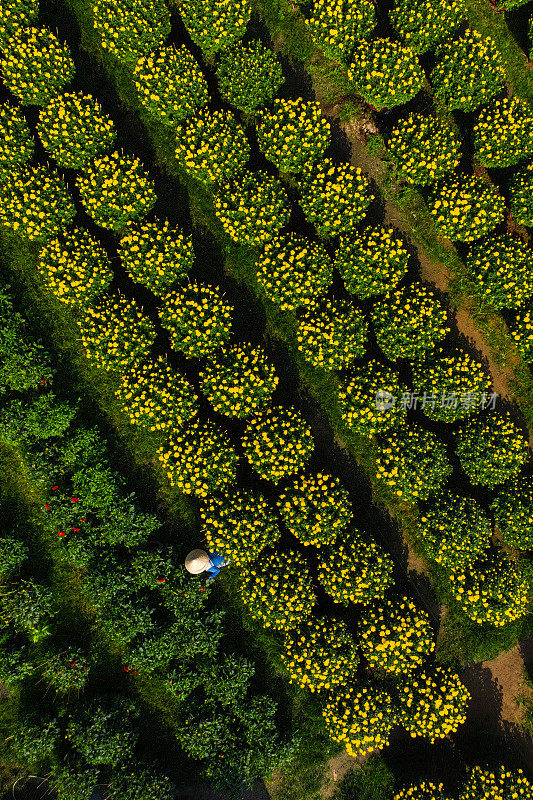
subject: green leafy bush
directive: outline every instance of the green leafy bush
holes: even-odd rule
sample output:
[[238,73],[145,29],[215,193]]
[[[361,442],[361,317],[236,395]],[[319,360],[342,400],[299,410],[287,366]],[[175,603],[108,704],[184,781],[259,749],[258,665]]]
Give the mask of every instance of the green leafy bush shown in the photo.
[[368,364],[353,368],[348,375],[340,381],[338,399],[343,421],[347,427],[361,435],[370,437],[379,432],[383,432],[406,421],[406,412],[400,403],[402,391],[397,373],[392,369],[372,359]]
[[529,458],[528,442],[519,428],[507,415],[492,414],[465,422],[458,432],[456,449],[462,467],[473,484],[493,488],[508,479],[514,477]]
[[458,166],[461,155],[461,143],[452,126],[440,118],[411,113],[406,117],[399,120],[387,141],[387,148],[391,155],[399,172],[407,183],[426,185],[431,184],[453,170]]
[[472,246],[467,257],[467,267],[475,280],[481,295],[494,309],[515,308],[523,304],[533,293],[533,252],[522,241],[507,234],[493,235]]
[[364,217],[367,209],[374,197],[369,190],[369,179],[359,168],[347,163],[335,164],[332,159],[326,158],[304,170],[300,186],[300,203],[308,220],[314,224],[320,237],[330,237],[352,230]]
[[470,699],[470,694],[457,675],[448,668],[437,666],[430,672],[421,673],[400,688],[399,697],[399,715],[401,723],[413,737],[422,736],[428,738],[431,743],[455,733],[466,720],[466,712]]
[[226,185],[227,181],[244,170],[250,154],[250,146],[242,126],[236,120],[231,111],[202,109],[182,122],[177,131],[175,156],[180,165],[195,179],[207,185],[216,184]]
[[502,486],[492,503],[491,509],[494,513],[495,522],[502,534],[505,542],[509,545],[524,550],[533,549],[533,479],[526,477],[517,477]]
[[512,215],[518,224],[529,225],[533,225],[533,164],[529,164],[524,167],[515,171],[510,179],[509,186],[509,202]]
[[215,54],[230,47],[241,39],[245,32],[247,24],[251,14],[251,7],[250,0],[237,0],[229,4],[223,0],[179,0],[178,8],[192,40],[201,48],[206,58],[212,60]]
[[113,793],[122,800],[173,800],[176,792],[176,788],[167,776],[161,774],[154,770],[140,769],[137,762],[132,762],[127,765],[123,764],[122,770],[113,776],[111,786]]
[[0,223],[10,229],[13,233],[31,240],[43,240],[55,236],[71,222],[76,212],[73,202],[61,177],[56,173],[49,170],[46,166],[39,165],[19,168],[3,176],[2,184],[0,188]]
[[29,126],[19,108],[13,107],[3,103],[0,107],[0,169],[7,170],[26,163],[32,158],[35,147]]
[[329,58],[335,61],[349,61],[350,55],[357,43],[361,40],[369,37],[375,25],[375,11],[373,3],[368,0],[313,0],[311,13],[307,21],[308,27],[315,42],[325,54]]
[[286,632],[280,657],[289,675],[290,681],[296,683],[302,688],[314,692],[334,689],[351,683],[356,675],[359,659],[356,644],[344,621],[328,618],[317,620],[313,618],[304,622],[297,628]]
[[372,684],[351,683],[353,684],[332,691],[323,710],[323,715],[328,732],[333,739],[344,744],[349,755],[356,757],[361,757],[373,751],[382,749],[388,745],[390,732],[398,723],[398,712],[389,693]]
[[396,0],[395,5],[391,13],[391,21],[402,40],[418,55],[434,49],[436,45],[446,38],[452,35],[466,15],[466,10],[464,4],[461,0],[444,0],[437,5],[429,0]]
[[61,652],[52,654],[45,662],[43,668],[43,676],[48,685],[54,688],[56,692],[63,694],[67,694],[72,691],[78,692],[83,689],[88,679],[89,667],[89,663],[85,655],[81,650],[69,647]]
[[11,624],[16,632],[25,632],[33,643],[38,642],[46,637],[49,633],[48,625],[52,615],[53,599],[51,590],[46,586],[30,581],[24,581],[10,586],[8,591],[3,591],[0,600],[0,618],[6,626]]
[[429,503],[418,519],[418,537],[426,554],[447,570],[452,571],[472,562],[490,544],[491,530],[490,522],[481,507],[473,500],[449,493],[438,493]]
[[424,87],[424,73],[413,50],[390,39],[378,38],[370,42],[361,42],[355,47],[351,64],[348,70],[348,78],[353,83],[355,91],[361,95],[367,102],[379,110],[404,104],[410,100]]
[[81,769],[78,759],[71,758],[68,761],[53,765],[49,778],[49,784],[57,794],[58,800],[79,800],[80,797],[90,797],[98,781],[99,771],[97,767],[89,767],[85,764]]
[[37,765],[52,757],[59,741],[60,731],[57,720],[44,721],[39,719],[39,724],[32,724],[33,720],[19,719],[12,738],[15,750],[25,761],[32,765]]
[[449,239],[467,242],[472,242],[490,232],[503,220],[505,209],[504,199],[495,186],[474,175],[470,176],[460,176],[452,175],[436,185],[428,202],[429,209],[441,234]]
[[2,0],[1,7],[1,12],[2,24],[0,32],[0,50],[3,50],[12,36],[17,32],[27,27],[34,25],[37,21],[39,6],[38,0]]
[[394,493],[405,502],[412,503],[416,500],[424,500],[436,493],[452,472],[452,467],[448,459],[444,444],[433,433],[418,428],[402,427],[391,432],[384,438],[377,461],[377,478],[391,488]]
[[310,457],[314,449],[314,440],[308,425],[300,413],[294,409],[275,406],[254,416],[246,427],[242,440],[242,448],[246,458],[254,470],[262,477],[274,483],[299,471]]
[[105,764],[114,766],[124,760],[133,749],[138,739],[138,713],[133,701],[123,696],[95,698],[85,704],[78,705],[70,718],[66,731],[66,739],[85,759],[89,765]]
[[133,66],[137,63],[138,59],[156,49],[162,44],[170,32],[170,11],[162,0],[126,0],[121,4],[119,15],[113,0],[95,0],[92,8],[94,27],[100,36],[102,48],[107,51],[120,62]]
[[51,379],[53,374],[50,363],[50,358],[47,350],[32,336],[28,336],[26,329],[26,321],[14,308],[10,294],[0,284],[0,393],[8,387],[17,391],[23,391],[36,386],[45,384]]
[[284,78],[281,66],[275,53],[266,47],[259,41],[254,41],[247,45],[237,42],[231,49],[221,53],[216,69],[219,87],[222,98],[246,114],[253,114],[260,108],[269,105],[283,82]]
[[272,111],[264,111],[259,115],[257,123],[257,133],[259,145],[266,157],[278,167],[281,173],[299,173],[309,164],[319,159],[329,143],[330,125],[322,114],[320,104],[315,101],[305,102],[300,97],[294,100],[286,99],[274,99]]
[[399,676],[411,672],[421,665],[426,658],[434,649],[435,645],[432,628],[428,614],[419,610],[411,600],[404,597],[397,600],[387,600],[364,609],[358,629],[361,649],[369,665],[372,669]]
[[279,496],[278,505],[283,522],[289,531],[305,545],[321,546],[333,543],[339,534],[347,527],[353,516],[348,492],[341,484],[338,478],[320,472],[309,476],[301,475],[288,484]]
[[301,318],[298,325],[297,341],[299,350],[306,361],[316,368],[328,371],[339,370],[349,366],[354,360],[364,355],[368,330],[368,326],[361,311],[350,302],[325,300],[316,308],[309,309]]
[[0,658],[0,673],[1,679],[5,685],[12,689],[18,688],[21,682],[26,677],[33,674],[35,670],[35,665],[33,659],[33,654],[30,654],[30,647],[26,644],[21,644],[18,638],[4,634],[1,639]]
[[194,263],[194,254],[191,236],[171,227],[167,220],[163,222],[129,222],[125,227],[117,248],[122,265],[134,280],[144,285],[158,295],[177,280],[186,276]]
[[527,102],[517,97],[494,100],[491,105],[480,112],[473,131],[476,158],[487,167],[505,167],[515,165],[520,161],[533,155],[533,115]]
[[17,29],[4,45],[1,66],[3,80],[8,89],[26,105],[45,105],[65,87],[74,78],[75,68],[68,46],[61,43],[55,35],[47,28],[28,27]]
[[217,412],[232,417],[246,417],[268,405],[279,381],[274,367],[267,358],[262,348],[244,344],[222,349],[210,356],[199,377],[202,390]]
[[1,409],[0,414],[0,428],[2,439],[16,446],[23,443],[27,446],[39,441],[61,436],[69,426],[76,413],[76,408],[67,403],[60,403],[53,393],[46,393],[30,403],[25,402],[20,399],[15,399]]
[[169,331],[172,345],[183,352],[188,357],[201,357],[214,352],[230,337],[232,326],[232,306],[224,300],[220,291],[216,287],[192,282],[176,290],[169,291],[163,298],[163,307],[160,313],[162,323]]
[[407,272],[409,258],[409,254],[402,241],[393,228],[368,226],[362,233],[354,232],[340,236],[335,258],[335,264],[343,279],[347,290],[361,298],[367,298],[392,290]]
[[28,548],[19,538],[12,534],[8,533],[1,536],[0,541],[0,578],[4,579],[17,571],[21,565],[26,559],[28,555]]

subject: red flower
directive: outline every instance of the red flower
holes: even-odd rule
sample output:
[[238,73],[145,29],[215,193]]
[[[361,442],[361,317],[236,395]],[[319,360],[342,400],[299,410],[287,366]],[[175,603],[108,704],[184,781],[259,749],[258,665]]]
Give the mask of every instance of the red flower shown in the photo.
[[81,521],[80,519],[80,524],[85,522],[86,521],[84,517]]
[[58,531],[58,536],[63,537],[65,536],[65,532],[61,531]]
[[71,663],[71,668],[75,666],[76,666],[77,662],[78,661],[74,661],[72,662]]
[[72,527],[72,531],[77,532],[79,532],[80,529],[76,527]]
[[47,379],[45,379],[39,383],[41,384],[39,385],[43,386],[45,383],[46,385]]
[[205,589],[205,587],[202,587],[200,590],[202,593]]
[[79,500],[79,498],[75,496],[76,497],[72,497],[71,500],[73,502],[78,502]]
[[50,509],[50,508],[49,504],[45,504],[45,508],[48,512]]
[[54,491],[58,489],[60,487],[57,485],[53,487],[52,486],[52,491]]
[[158,577],[157,582],[160,583],[165,582],[166,579],[163,577],[159,578]]

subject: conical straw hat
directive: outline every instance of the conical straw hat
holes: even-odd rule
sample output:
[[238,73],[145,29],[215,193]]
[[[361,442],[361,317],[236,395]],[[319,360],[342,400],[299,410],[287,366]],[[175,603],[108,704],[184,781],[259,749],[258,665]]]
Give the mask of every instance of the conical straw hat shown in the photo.
[[207,570],[210,565],[208,553],[200,549],[195,549],[188,554],[185,560],[185,566],[188,571],[193,574],[199,574]]

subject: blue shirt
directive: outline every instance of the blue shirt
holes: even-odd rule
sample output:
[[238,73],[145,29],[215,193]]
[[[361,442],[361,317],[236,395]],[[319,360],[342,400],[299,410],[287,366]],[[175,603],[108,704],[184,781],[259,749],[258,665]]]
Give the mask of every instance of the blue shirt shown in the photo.
[[206,574],[209,576],[208,579],[212,579],[220,572],[220,568],[227,565],[228,563],[222,555],[218,553],[214,552],[212,553],[208,553],[211,566],[206,570]]

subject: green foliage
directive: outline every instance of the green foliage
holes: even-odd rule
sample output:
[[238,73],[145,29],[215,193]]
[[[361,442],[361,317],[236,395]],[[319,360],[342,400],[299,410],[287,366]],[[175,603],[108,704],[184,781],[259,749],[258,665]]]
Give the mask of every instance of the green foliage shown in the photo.
[[0,34],[0,49],[3,50],[11,37],[17,32],[36,23],[38,15],[39,7],[38,0],[2,0],[0,8],[2,23]]
[[193,42],[201,48],[205,57],[211,61],[217,52],[227,49],[243,37],[251,12],[250,0],[237,0],[229,4],[223,0],[179,0],[178,8]]
[[270,104],[282,83],[284,79],[281,66],[275,53],[266,47],[259,41],[252,41],[248,46],[238,42],[231,49],[221,53],[216,69],[219,87],[222,98],[246,114],[253,114],[259,109]]
[[59,693],[65,694],[75,691],[79,692],[85,685],[88,679],[89,663],[85,655],[81,650],[73,648],[67,648],[64,651],[52,654],[44,663],[43,676],[48,685],[53,687]]
[[439,493],[431,501],[418,518],[418,537],[425,553],[448,571],[456,570],[472,562],[490,544],[491,530],[490,522],[481,508],[474,500],[449,493]]
[[373,3],[366,0],[313,0],[310,16],[307,21],[308,28],[316,44],[325,54],[329,58],[335,61],[349,61],[350,55],[357,43],[361,40],[369,37],[375,25],[375,11]]
[[491,105],[480,112],[473,131],[475,152],[476,157],[485,167],[505,167],[515,165],[520,161],[533,155],[533,115],[527,102],[517,97],[494,100]]
[[56,720],[45,721],[40,719],[38,724],[32,724],[35,720],[19,719],[13,737],[13,745],[16,750],[29,765],[38,765],[52,756],[59,740],[59,726]]
[[3,80],[8,89],[26,105],[45,105],[65,87],[74,78],[75,68],[68,46],[61,43],[55,35],[47,28],[28,27],[17,29],[5,44],[1,68]]
[[49,635],[48,624],[52,614],[53,600],[52,593],[49,588],[31,581],[24,581],[4,588],[0,600],[0,618],[5,625],[11,624],[16,631],[26,632],[33,642],[37,642]]
[[350,769],[339,785],[339,800],[390,800],[394,783],[394,776],[382,758],[378,756],[372,756],[360,766]]
[[402,391],[397,373],[393,369],[371,359],[367,364],[352,368],[347,376],[340,381],[338,399],[343,422],[352,430],[365,437],[370,437],[379,432],[383,432],[406,421],[406,413],[400,402]]
[[96,0],[92,6],[93,16],[93,24],[101,39],[101,47],[119,61],[131,67],[137,63],[138,59],[154,50],[162,44],[170,32],[170,11],[162,0],[126,0],[121,4],[119,15],[113,0]]
[[0,578],[4,579],[9,576],[18,571],[22,563],[27,559],[28,553],[28,549],[24,542],[13,533],[4,533],[0,539]]
[[278,167],[281,173],[299,173],[308,165],[319,159],[329,143],[330,125],[322,114],[320,104],[316,101],[305,102],[300,97],[294,100],[286,99],[274,99],[272,111],[264,111],[259,115],[257,123],[257,133],[259,145],[266,157]]
[[120,696],[94,698],[85,704],[79,704],[71,715],[66,731],[66,739],[85,759],[89,765],[115,765],[125,760],[135,746],[138,736],[138,712],[133,701],[126,697]]
[[177,131],[176,148],[175,155],[178,162],[192,178],[209,186],[213,184],[225,185],[227,181],[243,171],[250,154],[250,146],[243,127],[229,111],[202,109],[189,117],[180,124]]
[[410,503],[420,499],[424,500],[436,493],[452,472],[452,467],[448,459],[445,446],[433,433],[418,428],[402,427],[384,437],[377,463],[377,478],[391,488],[394,493],[405,502]]
[[440,118],[426,116],[422,114],[410,113],[407,117],[400,119],[387,141],[387,149],[390,153],[400,174],[408,184],[430,185],[458,166],[461,155],[461,143],[452,126]]
[[85,800],[90,797],[97,783],[99,774],[98,768],[90,767],[84,764],[81,766],[78,760],[72,758],[64,762],[53,766],[49,778],[49,783],[57,794],[57,800]]
[[217,350],[231,336],[232,322],[232,306],[224,300],[221,292],[213,286],[192,282],[176,290],[169,291],[163,298],[163,307],[160,314],[162,324],[168,329],[173,347],[182,351],[188,358],[205,356]]
[[4,288],[0,285],[0,392],[4,392],[8,388],[17,391],[22,391],[45,384],[52,378],[52,372],[49,355],[40,343],[32,337],[28,335],[26,329],[27,325],[23,317],[14,310],[10,296]]
[[522,241],[507,234],[494,235],[474,245],[470,250],[467,260],[467,267],[478,285],[480,293],[496,311],[505,308],[515,308],[523,304],[533,294],[533,253]]
[[363,41],[356,46],[348,72],[348,78],[353,83],[355,91],[378,110],[404,104],[414,97],[424,86],[424,73],[414,52],[410,49],[390,39],[378,38],[369,43]]
[[338,478],[320,472],[309,476],[299,476],[287,485],[279,497],[278,506],[284,523],[288,530],[305,545],[321,546],[331,544],[350,522],[353,516],[348,492],[341,484]]
[[132,278],[159,295],[177,280],[186,277],[194,262],[194,250],[191,236],[171,227],[166,219],[164,222],[128,222],[124,228],[117,249],[122,264]]
[[391,13],[391,21],[402,40],[418,55],[434,49],[436,45],[446,38],[452,35],[466,15],[465,4],[460,0],[444,0],[437,5],[430,0],[396,0],[394,8]]
[[398,721],[398,714],[390,694],[374,685],[363,685],[355,683],[332,691],[323,710],[323,714],[328,731],[333,739],[344,744],[349,754],[357,757],[385,747],[389,742],[389,734]]
[[510,179],[509,186],[509,202],[512,215],[518,224],[529,225],[533,225],[533,164],[529,164],[515,171]]
[[37,441],[49,439],[63,434],[69,426],[76,413],[76,408],[67,403],[60,403],[52,393],[48,393],[29,403],[16,398],[0,410],[0,427],[1,435],[5,442],[10,442],[16,446],[22,442],[29,446]]
[[489,414],[468,421],[458,430],[456,450],[462,467],[473,484],[485,486],[491,489],[516,475],[529,458],[528,443],[519,427],[506,415]]
[[309,309],[301,318],[298,325],[297,339],[298,349],[306,361],[316,368],[327,371],[338,370],[347,367],[356,359],[364,356],[368,326],[361,311],[350,302],[325,300],[318,307]]
[[412,736],[424,736],[432,743],[457,732],[458,728],[466,721],[466,711],[470,698],[470,694],[457,675],[449,669],[437,666],[431,672],[421,673],[400,688],[399,699],[399,716],[402,724]]
[[341,275],[348,291],[362,298],[366,298],[392,290],[407,272],[409,258],[409,254],[402,241],[393,228],[368,226],[362,233],[354,232],[340,236],[335,258],[335,264]]
[[315,225],[318,235],[325,238],[350,231],[364,218],[367,209],[374,197],[370,191],[368,178],[359,168],[347,163],[335,164],[331,158],[325,158],[317,164],[312,165],[303,171],[300,187],[300,203],[308,220]]
[[123,800],[173,800],[176,790],[168,777],[160,774],[154,770],[140,769],[136,761],[123,766],[122,770],[113,777],[110,785],[115,795]]
[[452,175],[437,184],[428,202],[430,211],[441,234],[450,239],[465,242],[472,242],[490,232],[504,219],[505,203],[496,186],[474,175],[468,176],[460,176]]
[[35,146],[29,127],[19,108],[9,106],[7,103],[0,105],[0,169],[7,170],[26,163],[32,158]]
[[26,677],[32,674],[35,670],[35,666],[32,654],[27,644],[23,644],[7,634],[3,634],[1,639],[0,656],[0,678],[5,685],[12,689],[16,689],[20,683]]
[[246,427],[242,440],[243,453],[254,470],[262,477],[274,483],[299,471],[310,457],[314,449],[314,441],[310,428],[304,418],[296,409],[275,406],[254,416]]
[[508,545],[524,550],[533,549],[533,479],[526,477],[517,477],[502,486],[492,503],[491,509],[494,513],[495,522],[503,536],[504,540]]
[[0,192],[0,223],[6,226],[11,232],[27,239],[40,241],[55,236],[71,222],[76,212],[73,202],[61,177],[43,165],[17,168],[3,176]]
[[292,682],[312,692],[328,690],[351,683],[356,675],[359,659],[356,643],[343,621],[329,617],[319,620],[312,618],[301,624],[298,628],[287,631],[280,656]]

